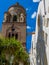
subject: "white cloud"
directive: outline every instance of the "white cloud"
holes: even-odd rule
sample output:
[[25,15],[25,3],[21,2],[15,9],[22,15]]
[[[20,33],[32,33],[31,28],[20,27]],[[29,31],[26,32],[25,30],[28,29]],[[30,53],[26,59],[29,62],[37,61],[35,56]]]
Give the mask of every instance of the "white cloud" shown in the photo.
[[33,0],[33,2],[39,2],[41,0]]
[[31,8],[26,8],[26,11],[29,12],[30,12]]
[[26,12],[27,11],[30,9],[26,8]]
[[31,29],[31,27],[29,26],[27,26],[27,29]]
[[36,12],[34,12],[31,16],[32,19],[36,17]]

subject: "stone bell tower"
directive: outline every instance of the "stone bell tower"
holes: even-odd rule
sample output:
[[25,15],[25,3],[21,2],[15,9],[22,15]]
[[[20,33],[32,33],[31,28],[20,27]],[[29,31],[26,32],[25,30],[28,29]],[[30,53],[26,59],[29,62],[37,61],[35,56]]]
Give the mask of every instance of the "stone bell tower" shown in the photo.
[[2,25],[2,35],[5,37],[9,37],[7,38],[14,37],[23,44],[24,48],[25,47],[26,41],[26,12],[24,8],[20,5],[18,4],[20,3],[16,3],[16,4],[10,7],[6,13],[5,11],[4,18]]

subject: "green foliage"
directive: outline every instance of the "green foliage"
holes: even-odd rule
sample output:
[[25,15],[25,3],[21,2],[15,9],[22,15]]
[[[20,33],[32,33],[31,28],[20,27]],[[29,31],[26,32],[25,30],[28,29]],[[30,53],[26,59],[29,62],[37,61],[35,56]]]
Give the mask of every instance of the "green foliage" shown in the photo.
[[11,39],[5,38],[0,38],[0,45],[3,46],[7,46],[12,45],[21,46],[21,43],[14,38],[9,38]]
[[27,64],[28,56],[29,58],[28,54],[24,49],[22,45],[19,41],[14,38],[9,38],[11,39],[5,38],[0,38],[0,50],[1,54],[0,57],[2,60],[5,59],[10,63],[9,59],[10,59],[13,54],[14,57],[12,63],[15,63],[17,60],[18,63],[21,62],[25,63],[26,62]]

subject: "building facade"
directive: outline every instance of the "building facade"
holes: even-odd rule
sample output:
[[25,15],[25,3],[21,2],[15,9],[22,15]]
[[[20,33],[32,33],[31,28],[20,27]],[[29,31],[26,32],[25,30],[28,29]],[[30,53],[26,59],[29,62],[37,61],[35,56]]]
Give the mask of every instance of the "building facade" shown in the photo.
[[[36,27],[35,34],[32,34],[32,39],[31,44],[32,42],[31,46],[31,50],[30,57],[31,58],[30,65],[34,64],[32,65],[49,65],[49,0],[41,0],[39,4],[38,9],[36,21]],[[32,64],[31,64],[31,63],[32,63]]]

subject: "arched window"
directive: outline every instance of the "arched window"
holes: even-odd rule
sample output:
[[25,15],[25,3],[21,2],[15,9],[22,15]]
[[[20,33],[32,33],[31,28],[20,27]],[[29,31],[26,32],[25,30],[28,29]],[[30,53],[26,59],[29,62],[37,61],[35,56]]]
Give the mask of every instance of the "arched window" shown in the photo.
[[15,36],[13,32],[12,35],[13,38]]
[[13,21],[17,21],[17,15],[14,15],[13,17]]
[[9,39],[11,37],[11,33],[9,33],[8,36]]
[[10,32],[9,34],[8,32],[8,38],[15,37],[15,39],[18,39],[18,33],[14,33]]
[[18,33],[16,33],[15,38],[18,39]]

